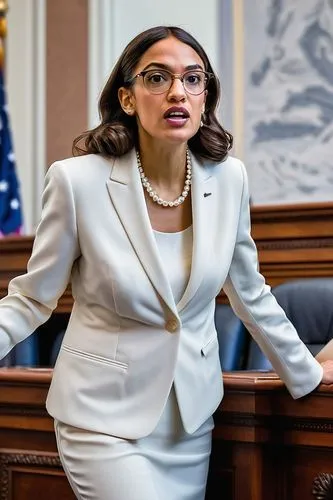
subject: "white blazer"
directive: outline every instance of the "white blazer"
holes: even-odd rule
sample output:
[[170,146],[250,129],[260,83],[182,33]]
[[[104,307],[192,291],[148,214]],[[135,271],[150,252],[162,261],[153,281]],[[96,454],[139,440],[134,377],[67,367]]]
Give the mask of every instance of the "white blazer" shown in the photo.
[[294,398],[307,394],[319,384],[322,377],[322,368],[301,341],[274,298],[258,269],[256,247],[250,235],[250,221],[248,187],[245,168],[239,160],[231,157],[219,165],[209,163],[201,164],[192,156],[193,261],[188,285],[181,300],[176,305],[152,232],[136,162],[135,151],[111,161],[95,154],[58,161],[50,167],[46,176],[42,215],[37,231],[27,273],[10,281],[8,296],[0,300],[0,357],[5,356],[16,343],[23,340],[50,316],[70,280],[75,303],[56,364],[47,400],[47,410],[55,418],[73,426],[132,439],[148,435],[156,426],[173,383],[175,387],[185,429],[191,434],[217,409],[223,395],[217,336],[214,324],[215,298],[223,287],[232,306],[267,355]]

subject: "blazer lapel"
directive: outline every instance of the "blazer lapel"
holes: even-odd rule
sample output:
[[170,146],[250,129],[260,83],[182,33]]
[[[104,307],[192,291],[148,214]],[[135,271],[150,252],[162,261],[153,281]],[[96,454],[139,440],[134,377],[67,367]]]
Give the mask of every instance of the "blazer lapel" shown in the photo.
[[107,184],[110,197],[121,222],[145,271],[154,287],[173,313],[177,316],[177,311],[170,284],[165,274],[151,226],[140,178],[136,160],[135,150],[134,149],[127,154],[115,160],[111,174]]
[[207,240],[212,237],[210,226],[210,221],[216,211],[213,208],[217,202],[217,196],[215,178],[210,173],[208,169],[197,161],[193,155],[191,155],[192,165],[192,183],[191,187],[192,207],[193,235],[193,247],[191,271],[189,281],[183,296],[177,305],[179,313],[192,298],[196,292],[203,278],[205,270],[205,262],[208,257],[207,252]]

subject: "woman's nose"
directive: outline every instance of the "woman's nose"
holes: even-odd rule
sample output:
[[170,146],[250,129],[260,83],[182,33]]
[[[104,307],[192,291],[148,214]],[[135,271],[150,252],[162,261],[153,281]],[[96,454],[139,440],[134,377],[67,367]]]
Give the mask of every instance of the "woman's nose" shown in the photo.
[[173,98],[176,99],[181,100],[186,98],[186,92],[184,88],[182,80],[179,78],[174,78],[173,80],[168,94],[169,98]]

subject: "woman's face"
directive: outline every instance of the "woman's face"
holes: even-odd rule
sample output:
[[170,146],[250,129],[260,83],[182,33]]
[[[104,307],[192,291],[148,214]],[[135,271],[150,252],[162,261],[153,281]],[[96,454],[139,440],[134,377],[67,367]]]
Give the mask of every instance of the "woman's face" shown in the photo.
[[[123,88],[119,90],[119,99],[124,110],[136,116],[137,120],[140,139],[153,139],[164,142],[180,144],[185,143],[196,134],[200,125],[202,111],[203,113],[206,97],[206,91],[198,95],[193,95],[185,91],[182,80],[175,78],[169,90],[161,94],[152,94],[145,85],[142,76],[135,78],[133,86],[129,89]],[[158,82],[160,78],[158,70],[165,69],[175,74],[181,74],[188,70],[205,70],[204,63],[195,50],[186,44],[173,37],[169,37],[156,43],[147,50],[136,67],[133,76],[148,69],[157,71],[154,81]]]

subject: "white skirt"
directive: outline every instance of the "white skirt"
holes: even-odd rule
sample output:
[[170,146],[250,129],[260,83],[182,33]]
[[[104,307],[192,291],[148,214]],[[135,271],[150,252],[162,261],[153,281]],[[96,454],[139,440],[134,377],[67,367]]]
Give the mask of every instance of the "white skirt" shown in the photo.
[[55,420],[55,427],[58,450],[62,465],[76,497],[80,500],[204,500],[211,448],[211,438],[213,426],[213,418],[208,419],[194,434],[188,435],[183,428],[174,389],[172,389],[162,416],[155,430],[147,437],[136,440],[127,440],[112,436],[79,429]]

